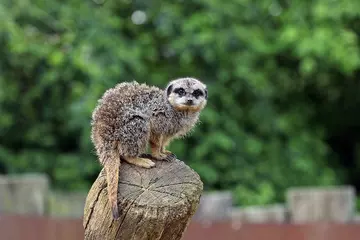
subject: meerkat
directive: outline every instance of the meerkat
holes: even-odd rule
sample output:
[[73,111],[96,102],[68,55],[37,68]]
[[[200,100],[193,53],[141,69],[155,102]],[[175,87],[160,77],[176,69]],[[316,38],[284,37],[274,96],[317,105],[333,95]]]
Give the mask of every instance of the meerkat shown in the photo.
[[[165,148],[172,140],[184,136],[193,128],[198,121],[201,110],[206,106],[208,94],[206,85],[200,81],[194,78],[180,78],[169,82],[164,90],[157,87],[139,83],[135,81],[131,82],[125,82],[118,84],[113,88],[107,90],[100,99],[92,114],[91,128],[91,139],[95,147],[96,153],[101,164],[104,168],[106,172],[108,195],[112,213],[114,219],[119,219],[117,196],[120,164],[122,160],[139,167],[150,168],[156,165],[151,159],[160,160],[169,160],[177,157]],[[148,146],[150,146],[151,152],[151,157],[144,157]]]

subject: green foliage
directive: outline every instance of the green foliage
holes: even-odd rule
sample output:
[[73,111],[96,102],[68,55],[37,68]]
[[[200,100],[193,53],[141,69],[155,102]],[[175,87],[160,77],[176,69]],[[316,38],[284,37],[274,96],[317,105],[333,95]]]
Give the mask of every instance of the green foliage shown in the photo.
[[122,81],[135,80],[164,87],[168,80],[183,76],[195,76],[205,81],[209,89],[209,103],[202,115],[200,124],[188,139],[175,141],[170,148],[179,158],[183,159],[201,175],[207,189],[229,189],[234,192],[237,204],[263,204],[283,200],[285,188],[298,185],[326,185],[343,183],[348,180],[343,177],[345,169],[338,166],[326,140],[341,131],[360,122],[359,116],[352,111],[360,100],[358,96],[359,84],[355,81],[359,75],[360,65],[359,37],[360,29],[360,2],[354,0],[332,1],[328,0],[260,1],[238,0],[222,1],[218,0],[176,1],[106,1],[103,5],[81,0],[3,0],[0,4],[0,137],[0,164],[6,172],[42,171],[48,173],[57,188],[80,189],[88,188],[100,170],[90,139],[90,117],[97,100],[106,89]]

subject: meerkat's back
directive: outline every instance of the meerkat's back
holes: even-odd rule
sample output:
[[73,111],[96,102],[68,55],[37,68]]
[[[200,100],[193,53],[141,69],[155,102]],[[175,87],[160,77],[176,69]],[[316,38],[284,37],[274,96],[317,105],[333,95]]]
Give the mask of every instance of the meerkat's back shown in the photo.
[[129,111],[136,111],[144,113],[148,112],[152,101],[156,100],[162,97],[162,90],[156,87],[148,86],[144,84],[140,84],[136,82],[125,82],[115,86],[114,88],[107,90],[99,101],[99,103],[93,113],[93,122],[105,122],[112,125],[112,121],[119,120],[119,117],[122,117],[122,113],[126,114],[128,110]]

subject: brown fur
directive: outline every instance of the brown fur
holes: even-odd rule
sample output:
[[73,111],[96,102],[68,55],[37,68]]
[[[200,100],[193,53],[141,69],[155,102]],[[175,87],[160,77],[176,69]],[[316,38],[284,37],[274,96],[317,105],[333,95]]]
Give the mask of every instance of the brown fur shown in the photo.
[[[149,142],[153,158],[160,160],[164,159],[172,153],[165,149],[171,140],[185,135],[193,128],[197,121],[201,110],[205,107],[207,100],[207,93],[206,86],[198,80],[191,78],[182,78],[170,82],[165,90],[135,82],[127,82],[119,84],[112,88],[106,91],[100,100],[92,115],[92,125],[91,138],[94,145],[100,162],[105,168],[107,175],[109,201],[112,209],[113,216],[116,220],[119,216],[117,197],[117,193],[120,163],[120,159],[138,166],[149,168],[155,165],[150,159],[142,158],[139,156],[145,152]],[[180,87],[186,91],[186,96],[178,96],[173,90]],[[203,95],[195,97],[191,95],[194,89],[201,89]],[[185,105],[188,99],[193,99],[193,105]]]

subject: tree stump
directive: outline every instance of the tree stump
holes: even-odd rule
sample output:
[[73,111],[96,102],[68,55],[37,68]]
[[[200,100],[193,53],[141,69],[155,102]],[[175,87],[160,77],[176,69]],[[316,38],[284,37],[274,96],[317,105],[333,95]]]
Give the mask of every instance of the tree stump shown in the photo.
[[165,161],[156,161],[156,166],[150,169],[146,169],[122,162],[119,177],[118,202],[120,214],[119,221],[112,218],[111,210],[108,202],[106,176],[103,168],[90,190],[87,197],[84,210],[83,226],[85,230],[85,240],[113,240],[117,239],[124,240],[179,240],[188,225],[198,206],[203,189],[203,185],[198,174],[182,162],[178,160],[173,160],[169,162]]

